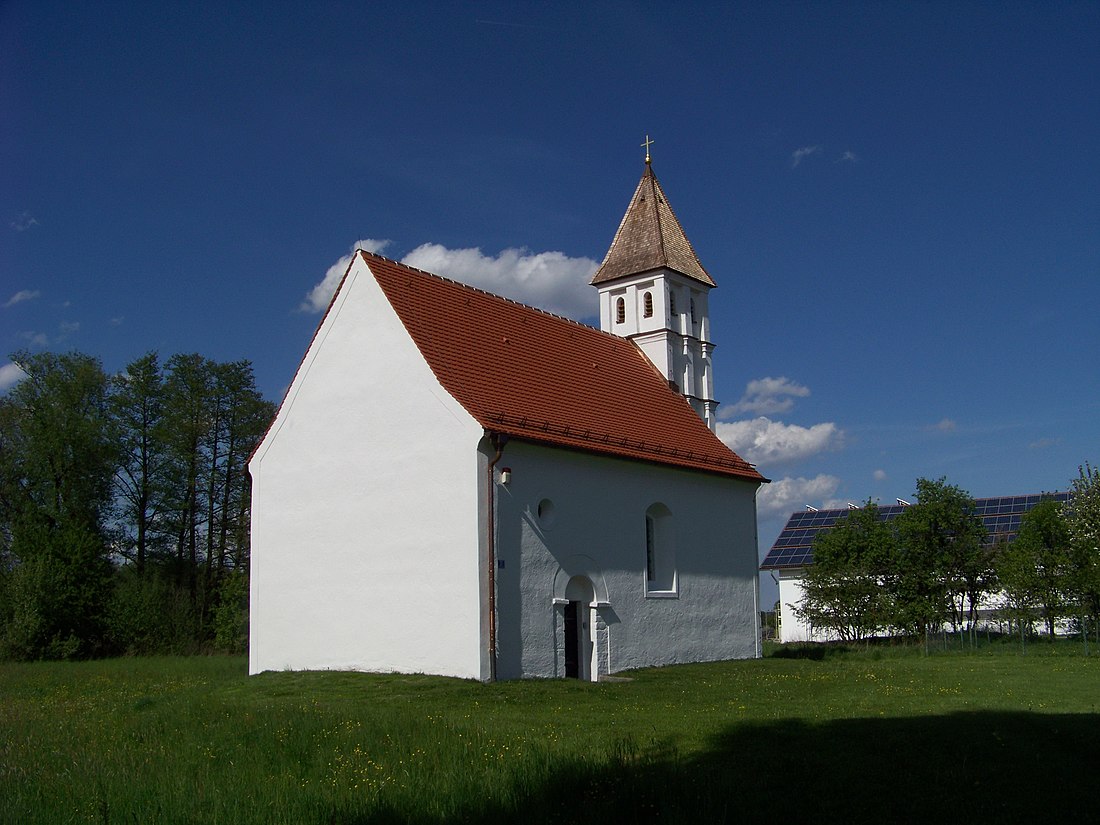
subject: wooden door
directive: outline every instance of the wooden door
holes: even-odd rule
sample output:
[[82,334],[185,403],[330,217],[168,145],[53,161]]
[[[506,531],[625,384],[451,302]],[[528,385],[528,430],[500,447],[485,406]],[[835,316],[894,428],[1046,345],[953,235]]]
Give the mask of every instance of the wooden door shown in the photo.
[[580,632],[581,626],[580,617],[581,603],[577,601],[571,601],[565,606],[564,617],[564,640],[565,674],[567,678],[580,678]]

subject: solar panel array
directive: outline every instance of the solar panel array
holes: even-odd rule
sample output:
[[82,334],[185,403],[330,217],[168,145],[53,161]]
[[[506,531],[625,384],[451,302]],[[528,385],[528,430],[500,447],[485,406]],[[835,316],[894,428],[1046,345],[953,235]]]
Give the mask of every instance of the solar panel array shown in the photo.
[[[851,512],[850,508],[799,512],[793,513],[761,565],[761,569],[786,569],[803,567],[813,563],[813,542],[822,531],[826,531]],[[976,513],[982,520],[988,534],[988,542],[1011,541],[1018,533],[1021,517],[1041,500],[1050,499],[1063,503],[1069,499],[1069,493],[1052,493],[975,499]],[[901,504],[878,507],[879,519],[887,522],[896,518],[909,507]]]

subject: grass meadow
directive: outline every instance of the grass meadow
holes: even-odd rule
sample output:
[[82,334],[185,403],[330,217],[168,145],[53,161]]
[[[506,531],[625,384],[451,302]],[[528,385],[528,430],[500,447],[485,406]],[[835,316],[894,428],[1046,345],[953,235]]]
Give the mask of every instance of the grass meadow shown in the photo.
[[0,664],[0,821],[7,823],[133,823],[774,822],[1085,821],[1100,819],[1100,661],[1069,642],[1028,647],[1026,656],[1010,645],[924,656],[916,648],[783,650],[764,659],[635,671],[630,681],[590,684],[559,680],[487,684],[435,677],[346,673],[270,673],[248,678],[244,658],[136,658],[77,663]]

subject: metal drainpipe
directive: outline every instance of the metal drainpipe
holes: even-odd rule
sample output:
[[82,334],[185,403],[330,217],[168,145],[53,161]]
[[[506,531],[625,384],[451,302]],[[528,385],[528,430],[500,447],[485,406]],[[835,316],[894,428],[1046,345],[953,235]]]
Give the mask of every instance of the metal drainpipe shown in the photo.
[[495,502],[496,492],[494,470],[502,455],[509,438],[506,434],[490,432],[489,436],[496,453],[489,463],[487,469],[487,541],[489,636],[488,645],[489,649],[490,681],[495,681],[497,675],[495,571],[496,567],[495,548]]
[[754,555],[754,561],[757,567],[755,576],[754,601],[754,624],[756,628],[755,639],[755,658],[762,658],[762,632],[760,606],[759,557],[758,553],[759,547],[759,531],[757,511],[757,499],[760,489],[759,483],[754,492],[753,522],[754,532],[754,538],[753,547],[758,551]]
[[762,654],[762,629],[760,611],[760,597],[759,578],[758,573],[755,579],[756,585],[754,588],[754,625],[756,629],[755,636],[755,658],[761,658]]

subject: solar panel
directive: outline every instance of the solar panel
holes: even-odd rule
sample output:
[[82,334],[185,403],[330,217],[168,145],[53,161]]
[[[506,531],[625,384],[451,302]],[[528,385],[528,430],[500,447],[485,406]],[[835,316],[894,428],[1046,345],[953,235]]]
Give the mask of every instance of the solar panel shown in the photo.
[[[819,533],[832,527],[851,511],[846,508],[834,510],[800,511],[792,514],[784,528],[761,564],[759,569],[787,569],[806,566],[813,563],[813,542]],[[1070,493],[1057,493],[975,499],[975,512],[982,520],[988,534],[988,543],[1013,540],[1018,532],[1022,515],[1044,499],[1051,499],[1061,503],[1068,501]],[[907,505],[885,505],[877,509],[881,521],[892,521],[907,509]]]

